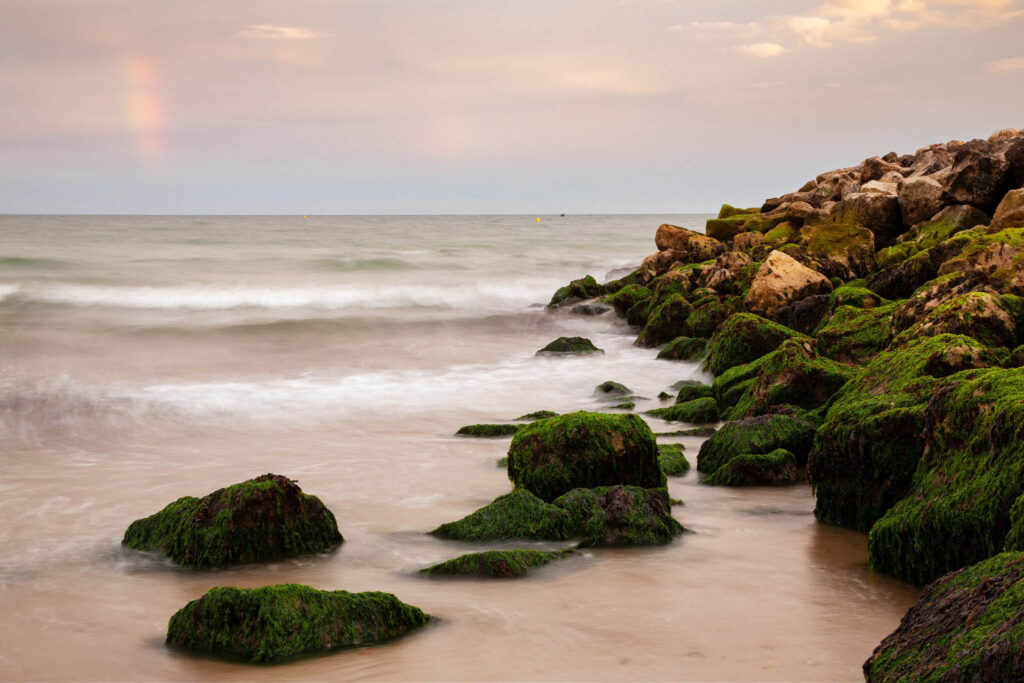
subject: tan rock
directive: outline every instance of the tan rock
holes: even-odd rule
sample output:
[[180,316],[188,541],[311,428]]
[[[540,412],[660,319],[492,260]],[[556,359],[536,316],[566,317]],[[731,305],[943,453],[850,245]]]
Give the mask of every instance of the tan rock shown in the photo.
[[802,265],[794,259],[782,252],[776,250],[771,252],[759,269],[744,300],[744,304],[748,311],[771,318],[784,306],[812,295],[830,293],[832,289],[831,282],[823,275]]
[[751,232],[739,233],[734,239],[733,244],[734,249],[741,251],[745,251],[758,246],[764,241],[764,234],[759,232]]
[[991,224],[991,231],[998,231],[1010,228],[1019,228],[1024,227],[1024,207],[1004,214],[997,220],[994,219]]
[[1018,135],[1018,131],[1012,128],[1008,128],[997,131],[988,137],[988,142],[995,142],[1010,139],[1015,137]]
[[1006,193],[994,212],[992,222],[993,226],[1007,215],[1024,208],[1024,188],[1013,190]]
[[872,231],[875,236],[876,245],[880,247],[889,246],[903,230],[903,224],[900,206],[897,196],[873,193],[856,193],[845,197],[833,211],[836,223],[862,226]]
[[897,186],[895,182],[883,182],[879,180],[874,180],[863,184],[860,189],[861,192],[866,193],[874,193],[890,195],[897,195]]
[[949,259],[940,265],[938,274],[943,275],[959,271],[969,274],[976,274],[987,275],[999,269],[1009,269],[1013,267],[1015,258],[1024,251],[1023,247],[1017,247],[1004,243],[997,243],[989,245],[982,250]]
[[718,257],[714,264],[703,268],[697,282],[700,286],[719,290],[724,285],[734,280],[752,261],[750,257],[740,251],[730,251]]
[[804,247],[811,258],[829,263],[832,267],[822,269],[831,274],[835,274],[845,279],[865,276],[874,269],[874,236],[871,231],[859,226],[826,223],[803,227],[800,232],[800,246]]
[[672,250],[680,253],[680,261],[685,263],[692,262],[700,262],[709,260],[724,252],[726,248],[724,244],[715,239],[695,231],[663,223],[658,229],[655,238],[656,245],[660,251]]
[[898,187],[898,197],[903,223],[907,225],[913,225],[930,219],[943,208],[942,196],[943,190],[942,184],[929,176],[916,176],[903,180]]

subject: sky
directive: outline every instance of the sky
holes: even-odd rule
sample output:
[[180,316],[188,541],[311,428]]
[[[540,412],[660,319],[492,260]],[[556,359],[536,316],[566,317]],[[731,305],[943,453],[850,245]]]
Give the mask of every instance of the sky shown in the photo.
[[515,213],[679,213],[716,211],[719,204],[758,205],[766,198],[794,190],[816,174],[889,152],[910,153],[929,143],[986,136],[999,129],[1024,125],[1024,0],[248,0],[0,0],[0,213],[280,213],[284,214]]

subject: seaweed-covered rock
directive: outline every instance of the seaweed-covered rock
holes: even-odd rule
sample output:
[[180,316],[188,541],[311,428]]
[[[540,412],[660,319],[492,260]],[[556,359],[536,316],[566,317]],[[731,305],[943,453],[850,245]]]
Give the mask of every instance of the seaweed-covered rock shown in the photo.
[[891,321],[901,302],[895,302],[867,309],[845,305],[837,307],[830,319],[816,331],[818,353],[824,356],[845,363],[865,363],[887,348],[892,340]]
[[919,601],[909,609],[896,630],[884,639],[864,665],[864,673],[867,683],[890,683],[919,680],[959,682],[1024,680],[1024,586],[1024,553],[1003,553],[985,561],[946,576],[928,586]]
[[625,401],[611,406],[612,409],[627,410],[633,410],[636,405],[634,401]]
[[601,398],[616,399],[630,395],[634,392],[623,384],[613,381],[608,380],[596,386],[593,394]]
[[868,309],[887,304],[889,301],[870,290],[864,287],[844,285],[835,289],[832,293],[829,300],[829,309],[833,311],[840,306],[851,306],[864,309]]
[[580,546],[612,546],[663,545],[669,543],[685,529],[671,515],[671,507],[666,488],[646,488],[619,485],[610,487],[580,488],[572,490],[555,500],[554,504],[566,510],[581,533]]
[[1008,358],[1003,366],[1007,368],[1019,368],[1024,367],[1024,343],[1012,350]]
[[[970,336],[990,347],[1014,347],[1019,339],[1015,308],[1019,309],[1019,298],[1008,295],[1006,300],[998,295],[976,291],[951,297],[937,304],[921,319],[899,333],[892,342],[897,347],[912,339],[946,333]],[[910,317],[904,311],[905,305],[896,314],[895,323],[908,322]]]
[[658,444],[659,462],[666,475],[671,476],[684,476],[690,469],[690,464],[683,451],[683,446],[679,444]]
[[959,373],[946,378],[930,393],[923,428],[927,443],[906,496],[897,503],[873,526],[869,535],[869,552],[873,567],[920,585],[953,570],[980,561],[1002,550],[1013,527],[1013,509],[1024,490],[1024,372],[994,368]]
[[554,354],[567,355],[579,355],[595,353],[604,353],[604,351],[596,347],[591,340],[581,337],[560,337],[539,350],[536,355]]
[[346,591],[323,591],[296,584],[285,584],[252,589],[229,587],[214,587],[200,598],[190,602],[170,618],[166,644],[205,653],[243,658],[255,663],[272,662],[300,655],[353,646],[379,643],[391,640],[427,623],[431,618],[419,609],[402,602],[392,594],[378,592],[350,593]]
[[461,436],[484,438],[489,438],[509,436],[513,435],[520,429],[526,425],[520,424],[474,424],[460,427],[455,434]]
[[448,576],[490,578],[515,578],[527,575],[532,569],[562,558],[573,552],[572,550],[555,551],[517,550],[495,550],[466,554],[419,570],[420,573],[435,576]]
[[660,345],[686,333],[687,331],[686,322],[693,310],[692,306],[682,294],[673,294],[653,310],[636,341],[638,345],[651,347]]
[[802,265],[796,260],[782,251],[775,250],[771,252],[759,268],[744,299],[744,304],[748,311],[771,319],[779,309],[794,301],[818,294],[829,294],[833,288],[827,277]]
[[723,304],[714,297],[696,308],[686,319],[685,329],[690,336],[700,338],[707,338],[713,335],[720,325],[735,312],[732,308]]
[[701,482],[708,485],[727,486],[744,486],[787,485],[799,482],[799,475],[795,455],[784,449],[777,449],[768,453],[758,454],[741,454],[734,457]]
[[678,336],[661,349],[657,355],[657,359],[690,361],[695,359],[703,353],[706,347],[707,340],[685,336]]
[[616,415],[576,412],[530,424],[515,435],[509,450],[509,477],[517,487],[523,487],[547,502],[574,488],[627,484],[649,488],[661,485],[661,471],[658,465],[655,438],[646,423],[637,415]]
[[738,234],[749,231],[766,232],[786,219],[786,215],[767,216],[757,213],[748,213],[731,215],[721,218],[707,220],[705,228],[707,236],[722,242],[729,242]]
[[652,294],[651,290],[644,286],[634,284],[625,286],[615,294],[608,298],[608,300],[619,314],[625,316],[629,310],[642,301],[646,301],[651,298]]
[[960,252],[966,242],[959,235],[926,249],[905,260],[886,267],[870,275],[866,283],[869,289],[888,299],[901,299],[909,296],[920,287],[938,276],[940,267],[949,259]]
[[600,296],[604,294],[605,290],[592,276],[588,275],[585,277],[572,281],[567,285],[557,290],[548,305],[552,307],[565,304],[575,303],[581,300],[588,299]]
[[732,367],[750,362],[774,350],[786,339],[799,336],[798,333],[784,326],[750,313],[737,313],[728,318],[708,342],[705,368],[717,376]]
[[835,223],[863,226],[874,234],[875,244],[882,248],[891,244],[902,231],[903,227],[901,208],[896,194],[865,192],[857,192],[845,196],[834,209]]
[[800,232],[800,244],[805,247],[809,256],[814,259],[830,264],[832,273],[846,279],[865,275],[874,269],[874,234],[869,230],[860,226],[837,223],[820,223],[803,227]]
[[829,311],[830,295],[820,294],[822,295],[813,295],[790,303],[779,309],[776,315],[776,320],[781,324],[803,334],[811,334],[818,326]]
[[251,480],[215,491],[202,498],[182,497],[152,516],[134,521],[126,530],[122,543],[134,549],[165,552],[173,561],[195,568],[206,568],[274,559],[327,550],[344,541],[333,514],[317,497],[303,493],[295,482],[280,475],[266,474]]
[[808,463],[808,475],[817,495],[815,513],[819,520],[866,531],[893,505],[906,495],[923,451],[924,415],[927,403],[940,379],[961,370],[994,365],[997,361],[993,354],[974,339],[950,334],[912,341],[899,349],[882,352],[866,366],[861,374],[843,386],[833,398],[823,424],[817,433]]
[[899,236],[897,243],[879,251],[876,255],[877,266],[883,267],[898,263],[942,242],[959,232],[988,223],[988,216],[977,208],[965,205],[946,207],[936,214],[915,224],[905,233]]
[[559,413],[549,410],[540,410],[525,414],[515,419],[518,420],[523,421],[527,420],[532,421],[540,419],[544,419],[552,417],[556,417]]
[[565,540],[574,536],[571,521],[564,510],[543,501],[528,491],[520,488],[499,497],[486,506],[457,521],[443,524],[429,533],[444,538],[465,541],[481,541],[515,539]]
[[716,401],[713,397],[696,398],[685,403],[678,403],[668,407],[649,410],[646,414],[668,421],[681,421],[695,424],[717,422],[719,418],[719,413]]
[[680,404],[689,402],[699,398],[714,397],[714,390],[712,386],[696,382],[680,386],[676,395],[675,403]]
[[697,459],[697,470],[704,473],[713,473],[737,455],[768,453],[780,448],[787,450],[796,456],[798,464],[805,462],[815,434],[816,425],[804,416],[778,413],[728,422],[720,428],[702,444]]

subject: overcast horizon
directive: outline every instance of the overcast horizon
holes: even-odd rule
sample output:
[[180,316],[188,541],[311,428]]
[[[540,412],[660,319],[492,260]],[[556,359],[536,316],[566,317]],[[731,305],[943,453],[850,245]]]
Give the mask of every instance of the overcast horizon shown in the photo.
[[714,213],[720,204],[759,205],[766,198],[796,189],[818,173],[889,152],[910,153],[930,143],[987,136],[998,129],[1024,126],[1024,0],[738,0],[727,4],[658,0],[391,1],[183,2],[4,0],[0,19],[0,213],[378,215]]

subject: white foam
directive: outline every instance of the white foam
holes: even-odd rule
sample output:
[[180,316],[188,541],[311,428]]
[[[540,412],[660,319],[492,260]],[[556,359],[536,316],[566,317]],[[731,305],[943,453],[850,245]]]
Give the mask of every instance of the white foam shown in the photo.
[[19,292],[22,287],[20,283],[11,283],[7,284],[0,284],[0,302],[2,302],[9,297]]

